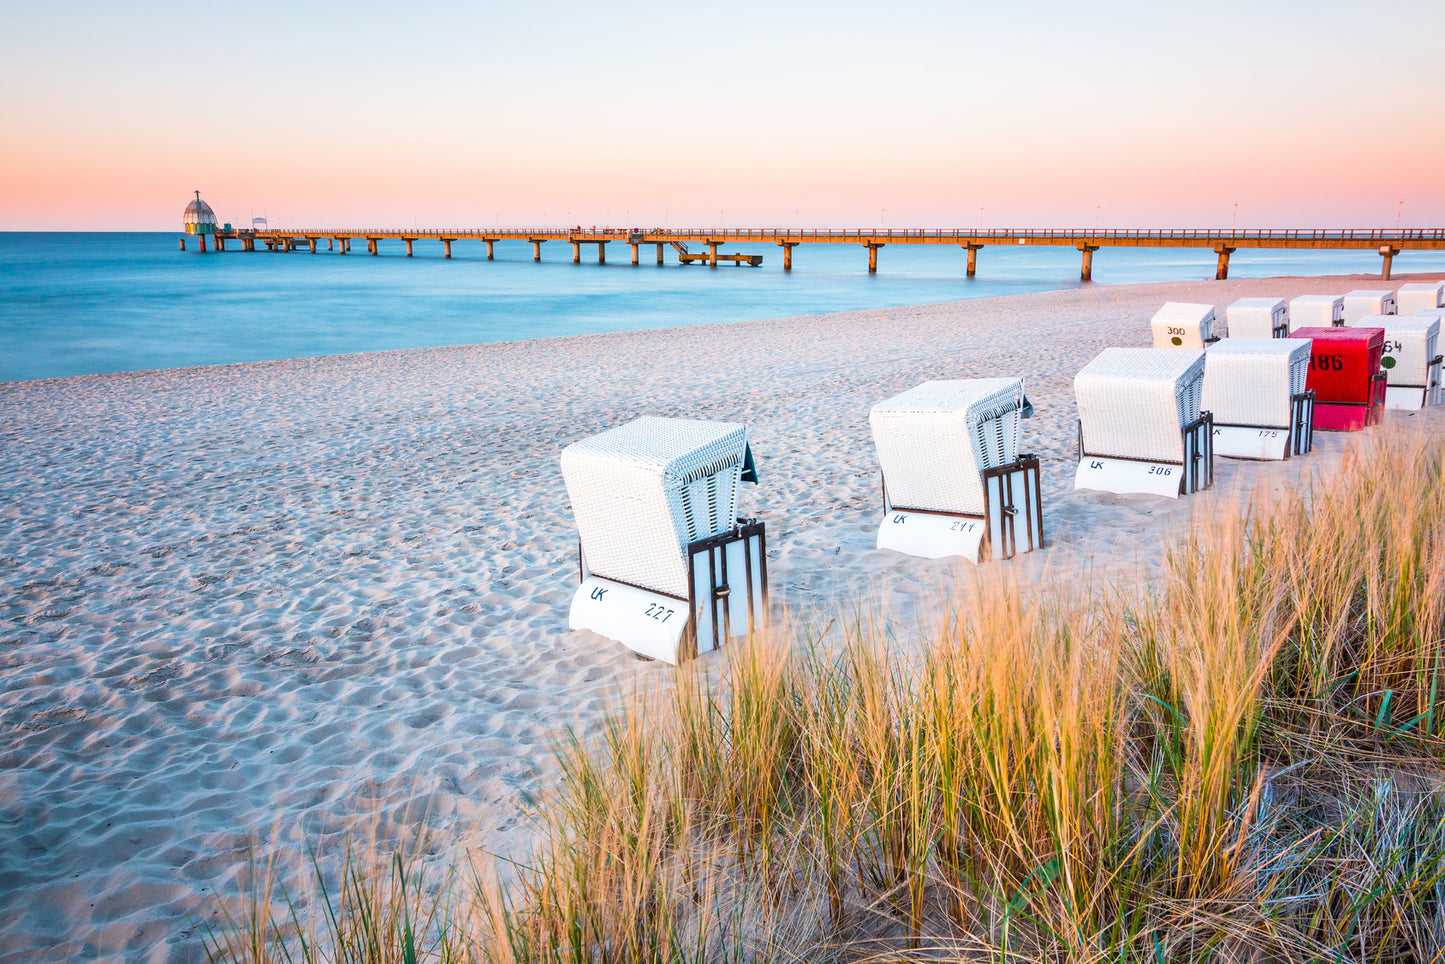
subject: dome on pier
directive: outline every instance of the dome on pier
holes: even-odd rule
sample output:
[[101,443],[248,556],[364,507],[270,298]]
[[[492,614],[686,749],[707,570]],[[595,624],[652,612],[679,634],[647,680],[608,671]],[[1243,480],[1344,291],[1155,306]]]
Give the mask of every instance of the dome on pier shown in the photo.
[[186,206],[183,216],[183,229],[186,234],[209,234],[214,233],[216,226],[216,217],[210,205],[202,200],[197,189],[194,199]]

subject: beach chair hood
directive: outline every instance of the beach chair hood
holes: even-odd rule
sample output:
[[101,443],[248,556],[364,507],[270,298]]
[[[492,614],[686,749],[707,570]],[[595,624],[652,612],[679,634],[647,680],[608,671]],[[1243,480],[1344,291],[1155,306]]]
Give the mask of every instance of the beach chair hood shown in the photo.
[[929,381],[873,406],[869,418],[890,504],[903,509],[976,514],[984,512],[985,494],[980,471],[1017,460],[1019,422],[1024,404],[1022,380],[1013,378]]
[[1201,409],[1201,386],[1205,362],[1205,351],[1188,349],[1116,348],[1107,348],[1077,373],[1074,381],[1083,450],[1089,455],[1180,462],[1184,459],[1183,429],[1198,419]]
[[743,424],[654,417],[644,417],[567,446],[561,456],[562,473],[577,525],[587,570],[600,576],[683,598],[688,596],[687,545],[731,530],[736,524],[739,485],[748,454],[747,427]]

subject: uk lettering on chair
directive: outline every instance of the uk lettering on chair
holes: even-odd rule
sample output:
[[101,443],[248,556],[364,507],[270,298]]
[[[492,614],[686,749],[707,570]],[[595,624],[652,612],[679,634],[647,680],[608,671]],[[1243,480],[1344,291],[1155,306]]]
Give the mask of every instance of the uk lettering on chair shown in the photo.
[[1185,349],[1107,348],[1075,375],[1075,391],[1079,414],[1079,460],[1074,487],[1126,494],[1153,494],[1173,498],[1203,490],[1213,483],[1213,418],[1209,411],[1201,409],[1201,391],[1205,365],[1205,351]]
[[1039,458],[1018,452],[1020,421],[1029,410],[1020,378],[928,381],[872,407],[869,418],[882,473],[883,516],[877,535],[877,547],[925,558],[962,557],[974,563],[1007,558],[1039,548],[1045,543]]
[[1359,326],[1339,328],[1309,327],[1294,329],[1291,337],[1311,339],[1312,343],[1307,387],[1315,392],[1314,424],[1317,430],[1338,431],[1357,431],[1379,423],[1384,405],[1386,392],[1386,375],[1381,365],[1384,351],[1384,328]]
[[1443,356],[1437,352],[1440,327],[1440,317],[1421,313],[1408,316],[1386,315],[1367,316],[1354,323],[1358,326],[1383,328],[1384,342],[1381,366],[1386,375],[1385,409],[1417,410],[1440,403]]
[[723,646],[731,638],[750,634],[768,624],[768,597],[765,526],[756,520],[737,517],[740,483],[758,481],[744,424],[644,417],[569,445],[562,451],[561,469],[579,531],[579,586],[569,610],[569,628],[589,630],[617,641],[643,656],[674,664]]
[[1215,454],[1239,459],[1280,460],[1307,453],[1312,450],[1314,393],[1307,388],[1311,343],[1308,339],[1232,338],[1206,350],[1202,406],[1213,414],[1212,440]]

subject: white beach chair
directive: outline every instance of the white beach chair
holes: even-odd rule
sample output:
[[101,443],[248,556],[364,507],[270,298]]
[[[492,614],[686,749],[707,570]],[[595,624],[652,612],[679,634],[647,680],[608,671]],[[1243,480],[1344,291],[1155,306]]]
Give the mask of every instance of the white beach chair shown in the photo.
[[740,481],[755,481],[745,424],[644,417],[565,447],[560,465],[579,531],[579,566],[583,583],[572,600],[569,623],[572,629],[589,629],[623,643],[638,653],[674,664],[765,625],[768,607],[764,525],[736,518]]
[[1154,348],[1181,347],[1195,349],[1200,349],[1217,340],[1212,331],[1215,320],[1213,305],[1190,303],[1166,302],[1151,320]]
[[1289,330],[1289,311],[1287,301],[1279,298],[1241,298],[1229,305],[1226,310],[1228,337],[1254,339],[1287,337]]
[[[1367,316],[1355,322],[1357,327],[1376,327],[1384,329],[1384,354],[1380,363],[1386,374],[1385,408],[1416,410],[1440,403],[1443,358],[1437,351],[1441,321],[1440,317],[1422,313],[1408,316],[1392,315]],[[1434,310],[1445,316],[1445,309]]]
[[1344,297],[1331,295],[1306,295],[1293,298],[1289,304],[1289,324],[1291,333],[1302,327],[1338,327],[1343,325],[1344,313]]
[[1307,339],[1232,339],[1211,346],[1206,352],[1201,404],[1213,417],[1213,448],[1216,455],[1247,459],[1280,460],[1309,452],[1312,447],[1313,404],[1314,393],[1306,388],[1310,362],[1311,341]]
[[929,558],[960,555],[975,563],[990,558],[1006,559],[1042,546],[1043,534],[1039,459],[1018,453],[1019,426],[1024,402],[1022,381],[1017,378],[929,381],[871,407],[869,419],[883,476],[883,519],[878,532],[877,547]]
[[1345,325],[1352,325],[1360,318],[1373,315],[1394,315],[1396,311],[1396,292],[1389,289],[1358,289],[1343,295],[1343,316]]
[[1079,463],[1074,487],[1122,493],[1151,493],[1171,497],[1198,491],[1213,483],[1212,420],[1209,412],[1200,410],[1205,353],[1200,350],[1116,348],[1105,349],[1076,375],[1074,384],[1079,416]]
[[1429,309],[1445,307],[1445,280],[1436,282],[1414,283],[1402,285],[1396,292],[1397,310],[1400,315],[1415,314],[1420,308]]

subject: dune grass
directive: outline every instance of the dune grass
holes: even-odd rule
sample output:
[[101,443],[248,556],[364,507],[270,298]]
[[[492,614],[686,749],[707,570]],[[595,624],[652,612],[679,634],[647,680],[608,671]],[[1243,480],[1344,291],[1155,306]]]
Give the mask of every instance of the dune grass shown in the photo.
[[935,625],[920,642],[900,645],[865,611],[814,632],[782,632],[733,647],[720,680],[699,664],[680,669],[669,693],[625,700],[597,738],[561,747],[563,782],[537,813],[543,843],[502,885],[482,856],[426,882],[415,859],[356,852],[311,868],[307,897],[293,900],[266,867],[211,944],[212,960],[252,964],[275,961],[661,962],[746,961],[1435,961],[1445,959],[1445,691],[1445,441],[1395,428],[1355,441],[1341,472],[1262,509],[1243,506],[1197,523],[1169,552],[1157,581],[1095,594],[1024,587],[994,566],[971,592],[940,604]]

